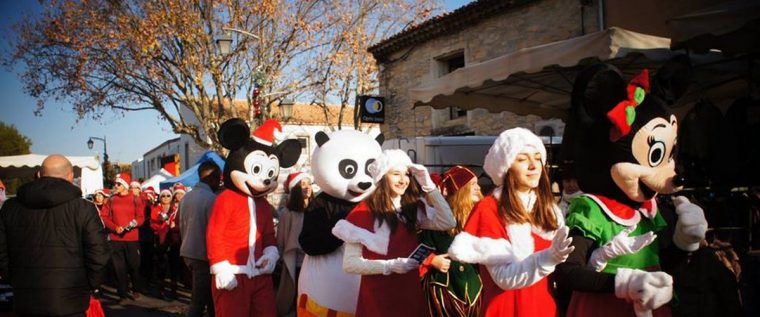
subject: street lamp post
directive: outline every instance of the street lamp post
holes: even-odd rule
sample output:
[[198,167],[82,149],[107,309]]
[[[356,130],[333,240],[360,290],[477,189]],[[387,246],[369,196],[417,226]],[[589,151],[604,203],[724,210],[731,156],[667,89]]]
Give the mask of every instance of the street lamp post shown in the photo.
[[103,155],[103,175],[104,181],[107,181],[108,175],[108,169],[107,167],[109,163],[109,160],[107,152],[107,144],[106,137],[101,138],[97,137],[93,137],[91,136],[87,142],[87,146],[89,150],[93,149],[94,144],[93,140],[97,140],[102,141],[104,146]]

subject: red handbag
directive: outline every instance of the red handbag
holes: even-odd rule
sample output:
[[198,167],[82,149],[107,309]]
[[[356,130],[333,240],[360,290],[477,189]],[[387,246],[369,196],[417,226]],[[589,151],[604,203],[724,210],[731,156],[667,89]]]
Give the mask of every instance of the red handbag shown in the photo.
[[103,310],[100,302],[93,296],[91,296],[89,306],[86,312],[86,317],[105,317],[105,314]]

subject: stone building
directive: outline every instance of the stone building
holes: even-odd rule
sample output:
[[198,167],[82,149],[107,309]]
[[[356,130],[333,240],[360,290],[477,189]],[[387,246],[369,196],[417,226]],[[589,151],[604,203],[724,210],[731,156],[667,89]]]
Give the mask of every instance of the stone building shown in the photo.
[[[373,54],[379,66],[379,95],[386,98],[385,113],[386,119],[381,129],[388,139],[436,135],[494,135],[508,128],[519,126],[537,130],[536,124],[548,119],[563,119],[569,105],[566,98],[553,102],[511,102],[509,106],[491,107],[494,112],[485,109],[492,103],[498,103],[502,100],[528,98],[506,94],[478,96],[476,89],[463,89],[468,97],[450,100],[445,108],[437,104],[436,109],[410,97],[410,91],[423,87],[456,70],[487,61],[527,48],[580,37],[614,26],[623,29],[656,36],[668,41],[667,19],[704,7],[715,2],[703,0],[684,0],[666,1],[644,0],[638,1],[612,0],[479,0],[411,27],[370,47],[369,52]],[[573,73],[560,74],[565,77],[565,87],[556,89],[569,96]],[[489,89],[488,85],[499,85],[498,81],[483,83],[479,89]],[[523,84],[529,88],[534,84],[528,78]],[[451,91],[463,88],[451,86]]]

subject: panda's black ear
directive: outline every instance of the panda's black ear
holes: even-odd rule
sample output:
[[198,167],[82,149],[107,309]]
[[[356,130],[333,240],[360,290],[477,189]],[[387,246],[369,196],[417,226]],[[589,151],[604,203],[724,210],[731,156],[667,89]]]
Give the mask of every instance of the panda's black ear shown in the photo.
[[686,55],[677,55],[669,60],[658,69],[652,82],[652,93],[665,101],[668,105],[672,105],[686,93],[692,80],[693,71],[690,58]]
[[233,151],[243,146],[249,138],[250,132],[250,128],[244,120],[237,118],[226,120],[221,126],[217,135],[223,147]]
[[384,136],[381,132],[375,139],[381,147],[383,145],[384,141]]
[[602,63],[598,63],[590,66],[580,71],[575,80],[571,97],[571,114],[583,124],[592,124],[601,120],[606,120],[606,113],[621,101],[627,98],[626,83],[620,71],[612,65]]
[[274,153],[279,158],[280,168],[288,168],[294,165],[298,160],[300,156],[301,152],[301,144],[298,140],[292,139],[288,139],[276,146]]
[[315,135],[315,139],[319,147],[320,146],[321,147],[323,145],[328,141],[329,141],[329,136],[325,133],[322,131],[318,131]]

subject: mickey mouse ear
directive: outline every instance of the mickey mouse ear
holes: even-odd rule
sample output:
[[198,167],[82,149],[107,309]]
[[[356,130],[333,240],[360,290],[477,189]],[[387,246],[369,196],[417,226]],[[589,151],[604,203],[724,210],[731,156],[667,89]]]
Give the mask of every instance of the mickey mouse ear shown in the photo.
[[235,150],[241,147],[245,144],[245,141],[249,139],[250,129],[248,125],[242,119],[236,118],[225,121],[221,126],[217,135],[223,147],[231,150]]

